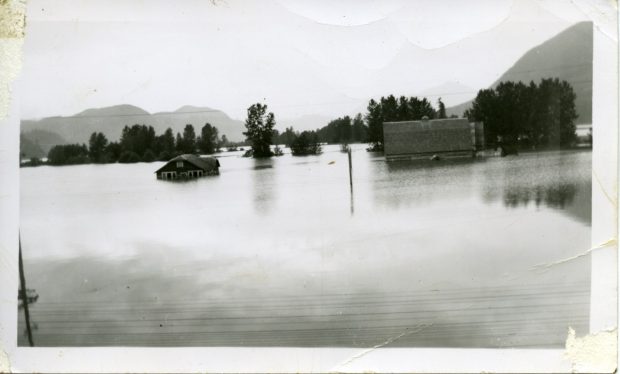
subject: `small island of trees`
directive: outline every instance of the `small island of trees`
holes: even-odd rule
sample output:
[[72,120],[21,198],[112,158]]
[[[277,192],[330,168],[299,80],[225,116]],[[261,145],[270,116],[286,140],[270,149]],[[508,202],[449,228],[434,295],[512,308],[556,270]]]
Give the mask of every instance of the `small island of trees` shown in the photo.
[[556,79],[543,79],[538,85],[532,81],[529,85],[519,82],[503,82],[493,89],[480,90],[472,104],[471,108],[465,112],[465,116],[471,121],[484,121],[485,138],[490,142],[499,139],[502,143],[526,148],[537,149],[541,147],[547,147],[564,148],[574,146],[576,139],[576,128],[575,121],[578,117],[575,106],[576,95],[571,85],[567,82]]
[[180,154],[195,153],[211,154],[228,145],[229,143],[225,135],[219,138],[217,128],[208,123],[202,127],[200,136],[196,136],[193,125],[187,124],[183,130],[183,134],[177,133],[175,137],[170,127],[162,134],[158,136],[152,126],[141,125],[125,126],[122,131],[121,137],[118,142],[110,142],[102,132],[94,132],[90,137],[88,146],[78,144],[58,145],[53,147],[48,154],[48,164],[53,165],[66,165],[90,163],[125,163],[166,161]]
[[[260,158],[283,155],[283,151],[276,144],[280,143],[290,147],[292,156],[313,155],[321,154],[321,147],[316,132],[312,131],[305,131],[300,134],[294,131],[292,127],[287,129],[283,134],[279,134],[274,128],[276,123],[274,114],[271,112],[267,113],[267,105],[257,103],[249,107],[247,111],[248,115],[245,123],[246,131],[244,134],[251,145],[252,149],[244,155],[250,157]],[[274,150],[270,148],[276,143]]]

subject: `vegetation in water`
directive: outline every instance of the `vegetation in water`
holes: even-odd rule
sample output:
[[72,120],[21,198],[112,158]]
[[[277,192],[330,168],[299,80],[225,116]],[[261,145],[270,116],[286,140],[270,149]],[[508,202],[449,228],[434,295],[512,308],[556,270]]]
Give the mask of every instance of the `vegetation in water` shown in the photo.
[[[193,125],[187,124],[184,129],[183,134],[177,133],[175,137],[170,127],[162,135],[157,135],[153,127],[142,125],[124,126],[119,142],[109,142],[102,132],[94,132],[90,137],[88,146],[81,144],[56,145],[49,150],[47,163],[51,165],[65,165],[91,163],[126,163],[162,161],[166,161],[180,154],[193,154],[197,153],[210,154],[217,152],[223,147],[230,145],[235,146],[224,135],[220,138],[216,127],[208,123],[202,127],[200,135],[197,137]],[[44,163],[40,161],[32,161],[21,165],[26,166],[36,166]]]
[[52,148],[48,154],[48,163],[51,165],[63,165],[84,164],[89,162],[88,149],[86,145],[72,144],[67,145],[57,146]]
[[[576,95],[570,84],[555,77],[527,85],[521,82],[502,82],[495,88],[480,90],[465,116],[471,121],[483,121],[486,142],[506,149],[574,146],[577,138],[575,122],[577,115],[575,104]],[[353,118],[346,116],[334,119],[325,126],[314,131],[297,132],[290,126],[281,134],[275,128],[275,115],[267,110],[267,105],[256,103],[248,108],[244,135],[251,148],[244,153],[244,157],[267,157],[283,155],[283,151],[278,145],[273,149],[272,144],[282,144],[290,148],[293,155],[315,155],[321,153],[321,143],[342,144],[342,151],[346,151],[349,143],[369,142],[368,151],[383,151],[383,122],[446,118],[446,108],[440,97],[437,103],[438,110],[425,98],[388,95],[377,100],[371,99],[368,104],[366,115],[359,113]],[[49,151],[47,163],[51,165],[64,165],[90,163],[124,163],[162,161],[168,160],[179,154],[190,153],[212,154],[227,146],[228,151],[239,150],[240,143],[230,143],[224,134],[220,139],[217,127],[205,123],[198,136],[192,124],[187,124],[182,132],[175,135],[169,127],[162,135],[157,135],[152,126],[138,125],[124,126],[119,142],[110,142],[102,132],[93,132],[87,146],[83,144],[56,145]],[[22,166],[36,166],[45,163],[38,159],[33,159]]]
[[252,148],[252,157],[258,158],[269,157],[273,156],[271,149],[273,134],[273,130],[276,123],[274,114],[271,112],[267,113],[267,105],[258,103],[250,106],[247,110],[247,118],[245,122],[246,131],[243,133],[246,137]]
[[295,137],[293,141],[290,146],[291,151],[293,156],[312,155],[317,155],[322,152],[320,144],[317,136],[315,132],[305,131]]
[[488,143],[500,143],[504,145],[530,148],[549,147],[564,147],[573,146],[576,141],[576,127],[575,122],[577,115],[575,104],[576,96],[570,83],[556,79],[544,79],[538,84],[531,82],[527,85],[521,82],[503,82],[493,89],[479,90],[471,108],[464,113],[470,121],[480,121],[484,122],[485,137]]
[[367,141],[368,129],[365,124],[361,113],[358,113],[353,119],[348,116],[338,118],[329,122],[328,125],[316,131],[319,142],[334,144],[362,143]]

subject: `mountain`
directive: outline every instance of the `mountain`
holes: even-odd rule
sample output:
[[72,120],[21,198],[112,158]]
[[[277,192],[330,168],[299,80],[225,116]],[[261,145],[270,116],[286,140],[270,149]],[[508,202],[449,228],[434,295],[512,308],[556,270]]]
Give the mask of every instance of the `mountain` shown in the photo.
[[157,134],[161,134],[169,127],[176,133],[181,133],[186,124],[192,124],[199,135],[201,127],[208,122],[218,128],[220,135],[225,134],[230,141],[240,141],[244,139],[243,132],[244,126],[242,121],[232,119],[222,111],[206,107],[184,106],[172,112],[160,112],[152,114],[138,107],[124,104],[109,107],[88,109],[74,115],[66,117],[49,117],[38,120],[21,120],[21,133],[41,130],[57,134],[65,142],[57,144],[76,143],[87,143],[91,134],[95,132],[102,132],[111,141],[119,141],[124,126],[138,124],[142,125],[153,126]]
[[32,130],[27,132],[22,132],[20,135],[20,152],[24,157],[29,158],[36,157],[40,158],[46,156],[51,148],[55,145],[67,144],[67,141],[55,132],[43,130]]
[[94,108],[85,110],[79,113],[74,115],[74,117],[90,117],[113,116],[135,116],[148,115],[150,114],[146,111],[136,106],[125,104],[102,108]]
[[46,156],[46,154],[41,147],[30,139],[23,136],[23,133],[20,137],[20,158],[24,158],[28,159],[33,158],[41,158]]
[[436,108],[438,99],[441,98],[444,105],[449,106],[461,103],[471,97],[471,95],[477,91],[472,88],[459,82],[449,81],[440,85],[432,87],[420,92],[419,96],[426,97]]
[[336,119],[336,117],[333,117],[321,115],[305,115],[298,117],[294,118],[282,119],[280,120],[276,119],[277,126],[276,127],[281,133],[288,127],[293,127],[295,131],[299,131],[314,130],[321,128],[325,126],[332,120]]
[[[570,83],[576,94],[576,108],[579,115],[576,123],[592,123],[592,71],[593,49],[593,26],[591,22],[583,22],[574,25],[552,38],[526,52],[519,60],[489,87],[494,88],[500,83],[506,81],[521,81],[525,83],[532,81],[537,83],[544,78],[558,78]],[[455,114],[461,116],[465,110],[469,108],[473,100],[447,108],[447,115]]]

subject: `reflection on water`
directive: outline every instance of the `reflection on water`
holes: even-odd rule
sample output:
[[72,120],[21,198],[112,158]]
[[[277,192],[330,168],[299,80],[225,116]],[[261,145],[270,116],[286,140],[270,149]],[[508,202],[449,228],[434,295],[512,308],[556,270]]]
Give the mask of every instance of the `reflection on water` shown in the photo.
[[[556,152],[525,154],[514,157],[418,163],[388,162],[358,146],[353,153],[354,195],[350,192],[347,155],[328,145],[322,155],[298,158],[287,155],[269,160],[252,160],[228,153],[221,160],[220,176],[178,184],[157,182],[152,173],[160,164],[96,165],[21,169],[21,231],[27,282],[41,296],[30,312],[38,328],[33,334],[37,346],[127,345],[132,346],[338,346],[371,347],[398,336],[389,346],[418,347],[562,347],[569,325],[581,333],[588,331],[590,261],[587,255],[551,268],[536,266],[579,254],[590,247],[590,152]],[[19,345],[28,343],[20,334]],[[20,332],[24,328],[20,313]]]
[[525,155],[530,157],[526,162],[514,162],[491,184],[484,189],[488,200],[494,200],[501,189],[501,199],[506,207],[513,208],[528,207],[531,202],[536,208],[540,209],[542,204],[588,225],[591,223],[591,181],[589,163],[590,163],[589,152],[570,154],[552,153],[545,158],[541,157],[546,155]]
[[571,203],[576,193],[577,189],[574,185],[566,184],[562,184],[557,186],[538,186],[534,188],[526,188],[518,186],[505,191],[503,201],[507,207],[517,207],[521,205],[527,206],[532,200],[538,208],[543,201],[549,207],[564,209],[565,206]]
[[386,177],[372,180],[376,203],[381,206],[388,206],[393,208],[415,204],[426,204],[437,199],[442,200],[465,199],[479,193],[485,203],[492,204],[500,199],[507,208],[527,207],[531,203],[538,208],[544,203],[547,207],[556,209],[589,225],[591,220],[591,182],[589,173],[591,160],[587,152],[566,154],[556,153],[525,154],[520,157],[498,158],[461,159],[432,162],[426,160],[373,163],[373,171],[379,175],[387,171]]
[[252,177],[251,186],[253,187],[254,199],[253,199],[255,211],[260,214],[264,214],[269,213],[275,200],[273,195],[276,193],[277,185],[276,175],[273,171],[273,163],[277,161],[273,159],[251,159],[254,164],[253,169],[258,172],[251,173]]

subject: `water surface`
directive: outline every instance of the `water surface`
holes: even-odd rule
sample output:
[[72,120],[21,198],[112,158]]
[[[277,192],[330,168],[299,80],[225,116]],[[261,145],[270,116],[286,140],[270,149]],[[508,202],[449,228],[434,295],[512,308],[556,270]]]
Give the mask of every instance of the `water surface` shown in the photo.
[[[426,347],[563,347],[569,325],[581,333],[588,332],[590,261],[588,256],[550,267],[546,264],[578,254],[590,247],[591,195],[591,153],[586,151],[530,153],[512,157],[440,162],[389,162],[357,145],[353,153],[353,192],[351,196],[346,154],[329,145],[321,156],[295,157],[288,155],[267,160],[242,159],[238,153],[221,154],[221,175],[180,183],[156,180],[154,173],[163,163],[122,164],[21,168],[21,233],[28,288],[34,288],[41,297],[31,307],[36,346],[330,346],[369,347],[390,340],[389,346]],[[23,317],[20,309],[19,345],[26,345]]]

